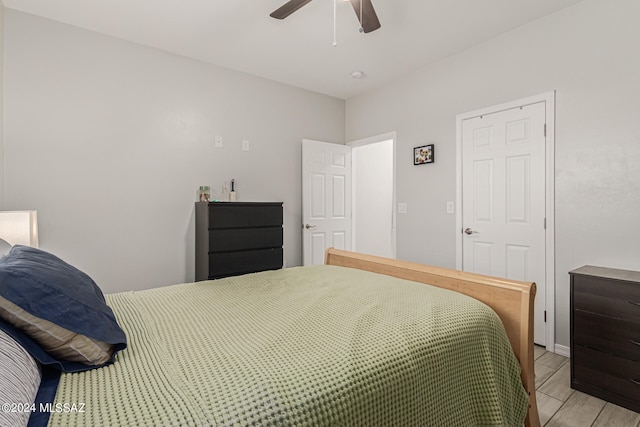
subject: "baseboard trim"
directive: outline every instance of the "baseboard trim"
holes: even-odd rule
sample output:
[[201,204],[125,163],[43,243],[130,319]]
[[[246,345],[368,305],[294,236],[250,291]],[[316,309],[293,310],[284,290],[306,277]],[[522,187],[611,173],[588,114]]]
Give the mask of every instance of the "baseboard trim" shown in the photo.
[[555,344],[554,351],[556,354],[567,357],[570,357],[570,347],[565,346],[557,344]]

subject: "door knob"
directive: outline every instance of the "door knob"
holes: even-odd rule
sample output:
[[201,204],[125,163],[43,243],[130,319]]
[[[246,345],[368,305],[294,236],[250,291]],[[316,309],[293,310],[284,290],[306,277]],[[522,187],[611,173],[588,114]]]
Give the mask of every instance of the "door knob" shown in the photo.
[[473,230],[470,228],[466,228],[464,231],[464,233],[468,235],[477,234],[478,232],[474,230]]
[[309,229],[317,228],[316,227],[316,225],[305,224],[304,227],[304,228]]

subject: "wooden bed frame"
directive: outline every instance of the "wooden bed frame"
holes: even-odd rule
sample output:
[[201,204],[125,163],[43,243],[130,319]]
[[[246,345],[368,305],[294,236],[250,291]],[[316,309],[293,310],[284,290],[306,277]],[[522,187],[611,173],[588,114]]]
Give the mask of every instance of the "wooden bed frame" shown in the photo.
[[502,320],[513,350],[521,365],[521,378],[525,389],[529,396],[529,406],[525,422],[526,427],[539,427],[540,423],[535,392],[533,331],[534,325],[533,312],[536,283],[515,281],[408,262],[328,248],[325,255],[325,264],[360,269],[427,284],[456,291],[477,299],[491,307]]

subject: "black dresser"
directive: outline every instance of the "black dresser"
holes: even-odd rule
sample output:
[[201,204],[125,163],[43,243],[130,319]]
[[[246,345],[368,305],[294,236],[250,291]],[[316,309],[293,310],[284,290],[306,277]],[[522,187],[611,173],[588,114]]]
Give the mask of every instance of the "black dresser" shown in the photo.
[[282,268],[283,264],[283,202],[196,202],[196,228],[195,279],[198,281]]
[[571,284],[571,387],[640,413],[640,272],[589,266],[585,266],[570,272]]

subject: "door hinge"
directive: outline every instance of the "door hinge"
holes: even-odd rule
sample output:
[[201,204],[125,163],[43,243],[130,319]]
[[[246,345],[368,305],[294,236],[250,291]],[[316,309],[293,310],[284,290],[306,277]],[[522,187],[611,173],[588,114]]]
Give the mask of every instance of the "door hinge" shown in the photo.
[[544,127],[544,137],[548,136],[547,135],[547,125],[545,122]]
[[547,312],[545,309],[544,314],[544,321],[546,324],[547,320]]
[[543,227],[546,231],[547,227],[547,221],[546,216],[543,221]]

